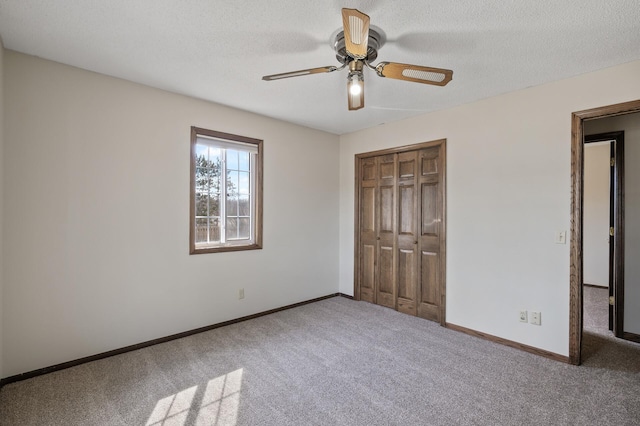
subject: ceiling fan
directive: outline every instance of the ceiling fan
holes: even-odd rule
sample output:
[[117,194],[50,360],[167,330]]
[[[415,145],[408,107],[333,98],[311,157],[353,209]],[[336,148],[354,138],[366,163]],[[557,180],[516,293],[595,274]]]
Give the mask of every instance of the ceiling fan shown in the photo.
[[333,45],[336,52],[336,57],[342,66],[328,66],[283,73],[264,76],[263,80],[269,81],[320,73],[327,73],[341,70],[348,67],[349,71],[347,81],[349,110],[357,110],[364,107],[364,83],[363,70],[365,66],[375,71],[378,76],[433,85],[444,86],[452,79],[453,71],[449,70],[408,64],[389,62],[381,62],[375,66],[370,63],[376,59],[383,40],[379,32],[370,27],[370,20],[369,16],[355,9],[342,8],[343,28],[336,36]]

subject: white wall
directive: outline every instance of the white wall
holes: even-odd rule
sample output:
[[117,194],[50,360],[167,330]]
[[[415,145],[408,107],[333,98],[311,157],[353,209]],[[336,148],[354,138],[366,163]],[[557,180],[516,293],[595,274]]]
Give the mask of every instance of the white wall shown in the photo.
[[625,332],[640,334],[640,261],[640,212],[640,157],[640,113],[636,113],[597,120],[585,123],[585,134],[601,133],[621,130],[625,130],[625,235],[624,312],[623,328]]
[[3,216],[4,212],[3,208],[4,170],[3,154],[4,148],[4,80],[4,47],[0,38],[0,378],[4,377],[3,374],[3,325],[4,323],[3,318],[4,314],[3,301],[4,276],[3,257],[2,251],[3,243]]
[[584,188],[583,211],[583,279],[584,283],[601,286],[608,287],[609,273],[609,238],[610,216],[610,142],[596,142],[585,144],[584,155]]
[[[6,122],[5,141],[4,248],[5,252],[4,325],[4,377],[337,292],[338,266],[339,140],[337,136],[170,93],[9,51],[4,57]],[[188,255],[189,219],[189,138],[192,125],[264,140],[264,250],[195,255]],[[246,299],[240,301],[237,297],[239,288],[245,288]]]
[[[571,112],[628,101],[640,98],[640,61],[476,102],[458,107],[388,124],[341,136],[340,163],[340,292],[353,293],[354,154],[443,138],[447,138],[447,322],[466,327],[567,356],[569,337],[569,245],[554,244],[555,231],[570,229],[570,162]],[[542,311],[542,326],[537,326],[518,322],[519,309]],[[431,90],[448,90],[445,88],[415,87],[427,96]],[[408,84],[390,80],[387,84]]]

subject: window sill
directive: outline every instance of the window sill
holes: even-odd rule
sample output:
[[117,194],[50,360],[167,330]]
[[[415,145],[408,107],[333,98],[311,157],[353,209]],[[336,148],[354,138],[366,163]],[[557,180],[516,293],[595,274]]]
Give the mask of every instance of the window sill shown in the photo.
[[226,252],[239,251],[254,250],[263,249],[261,244],[253,243],[255,244],[239,245],[229,245],[213,247],[192,247],[190,251],[190,255],[199,254],[211,253]]

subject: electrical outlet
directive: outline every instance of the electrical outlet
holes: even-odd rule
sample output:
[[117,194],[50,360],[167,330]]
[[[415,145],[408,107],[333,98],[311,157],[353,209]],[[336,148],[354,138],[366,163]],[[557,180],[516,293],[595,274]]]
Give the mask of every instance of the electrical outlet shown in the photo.
[[245,297],[245,295],[244,288],[240,288],[242,289],[239,289],[238,298],[240,299],[244,299]]
[[525,310],[521,310],[519,316],[519,321],[522,322],[527,323],[528,321],[527,311]]
[[531,314],[531,324],[537,325],[541,325],[541,313],[536,311],[532,311]]

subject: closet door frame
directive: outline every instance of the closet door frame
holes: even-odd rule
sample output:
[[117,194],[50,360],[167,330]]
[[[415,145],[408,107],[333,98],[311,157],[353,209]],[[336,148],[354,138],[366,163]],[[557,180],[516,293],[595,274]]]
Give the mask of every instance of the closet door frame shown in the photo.
[[440,278],[440,319],[439,323],[444,327],[446,320],[445,312],[446,308],[446,138],[432,141],[357,154],[355,156],[355,161],[354,176],[355,180],[354,237],[354,300],[361,300],[360,287],[361,270],[360,259],[360,208],[361,165],[361,161],[368,158],[419,150],[426,148],[436,147],[440,147],[440,163],[442,167],[442,175],[440,187],[442,204],[441,206],[442,212],[440,234],[440,266],[439,270]]

